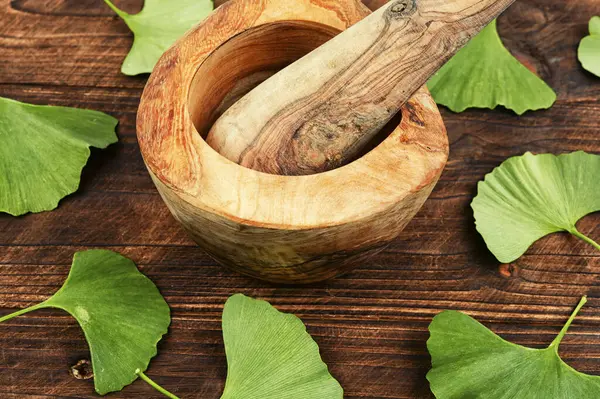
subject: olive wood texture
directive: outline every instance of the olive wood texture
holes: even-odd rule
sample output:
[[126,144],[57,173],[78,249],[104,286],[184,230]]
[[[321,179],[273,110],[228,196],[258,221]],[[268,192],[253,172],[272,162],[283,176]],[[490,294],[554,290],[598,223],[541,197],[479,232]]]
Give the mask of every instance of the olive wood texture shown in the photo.
[[[569,234],[553,234],[541,239],[514,264],[502,265],[490,254],[475,228],[470,204],[477,189],[477,182],[508,157],[529,151],[558,153],[579,150],[600,154],[600,79],[582,69],[575,55],[580,39],[588,34],[589,16],[600,15],[600,1],[519,0],[500,17],[497,25],[505,45],[558,92],[559,98],[553,108],[516,117],[512,112],[474,109],[457,114],[440,107],[452,146],[449,161],[430,198],[394,242],[351,272],[330,281],[307,286],[283,286],[259,281],[220,266],[188,237],[187,233],[171,216],[145,169],[135,134],[136,113],[147,76],[129,77],[119,71],[134,39],[128,27],[100,0],[0,0],[0,95],[33,103],[80,107],[104,111],[119,119],[119,142],[102,151],[93,150],[78,192],[64,199],[55,211],[16,217],[0,213],[0,312],[1,316],[45,300],[59,289],[69,272],[74,251],[95,248],[115,250],[133,259],[141,270],[155,282],[171,307],[172,324],[146,374],[183,399],[220,399],[228,372],[221,330],[222,308],[228,296],[239,292],[271,302],[277,309],[299,315],[319,346],[322,357],[344,389],[344,399],[434,399],[425,376],[432,363],[426,347],[432,317],[444,309],[460,310],[472,315],[506,339],[530,347],[544,348],[554,339],[582,295],[587,294],[590,300],[567,334],[559,351],[567,363],[582,372],[600,375],[600,257],[594,248]],[[0,324],[0,399],[98,399],[91,380],[77,380],[70,375],[69,367],[91,355],[78,322],[61,310],[40,310]],[[141,380],[105,399],[166,399]],[[594,239],[600,238],[600,212],[583,218],[577,228]],[[114,0],[118,6],[133,14],[141,9],[144,0]],[[386,0],[365,0],[373,9]]]
[[248,275],[275,282],[306,283],[334,277],[375,253],[394,240],[423,204],[440,176],[448,156],[448,143],[444,125],[436,105],[424,87],[404,107],[401,121],[396,120],[383,133],[392,133],[371,151],[348,165],[325,173],[307,176],[284,176],[267,174],[243,167],[222,157],[204,141],[202,136],[228,105],[259,81],[301,57],[369,14],[369,10],[356,0],[235,0],[222,6],[165,53],[155,68],[143,93],[137,120],[138,139],[145,162],[158,189],[175,218],[181,222],[198,244],[220,262]]
[[306,175],[330,170],[345,164],[359,156],[364,147],[398,111],[403,104],[457,51],[515,0],[394,0],[263,83],[226,111],[214,125],[207,138],[207,142],[225,157],[241,165],[268,173],[286,175]]

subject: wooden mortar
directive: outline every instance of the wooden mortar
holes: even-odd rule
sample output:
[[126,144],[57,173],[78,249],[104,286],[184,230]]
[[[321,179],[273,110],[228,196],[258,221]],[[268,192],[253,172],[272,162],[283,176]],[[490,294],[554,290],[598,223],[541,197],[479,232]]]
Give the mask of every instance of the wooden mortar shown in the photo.
[[369,14],[368,9],[357,0],[233,0],[216,9],[204,22],[189,32],[164,54],[150,77],[142,97],[137,120],[137,132],[141,151],[150,174],[167,206],[196,242],[218,261],[242,273],[273,282],[306,283],[328,279],[346,271],[382,249],[397,237],[427,199],[445,166],[448,154],[448,142],[444,125],[436,105],[424,86],[402,107],[402,120],[392,120],[382,133],[383,141],[372,143],[375,148],[345,166],[323,173],[301,176],[284,176],[268,174],[243,167],[221,156],[205,142],[204,138],[220,115],[241,96],[277,71],[301,57]]

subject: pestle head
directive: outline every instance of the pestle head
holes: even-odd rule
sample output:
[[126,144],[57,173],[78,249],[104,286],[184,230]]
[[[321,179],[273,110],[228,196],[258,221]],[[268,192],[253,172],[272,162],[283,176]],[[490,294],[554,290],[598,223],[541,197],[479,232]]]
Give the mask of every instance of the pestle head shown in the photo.
[[455,53],[515,0],[394,0],[262,83],[227,110],[213,125],[207,137],[208,144],[228,159],[246,167],[267,173],[285,175],[307,175],[334,169],[354,159],[422,85]]

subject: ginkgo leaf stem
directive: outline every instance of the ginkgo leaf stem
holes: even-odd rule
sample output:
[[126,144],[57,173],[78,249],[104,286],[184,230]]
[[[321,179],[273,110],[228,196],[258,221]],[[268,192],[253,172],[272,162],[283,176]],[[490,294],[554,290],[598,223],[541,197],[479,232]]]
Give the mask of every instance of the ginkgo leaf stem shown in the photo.
[[553,341],[548,348],[554,348],[555,351],[558,351],[558,347],[566,334],[570,326],[581,309],[585,305],[587,301],[587,296],[583,296],[579,303],[566,323],[557,337]]
[[38,304],[15,312],[2,317],[0,317],[0,323],[9,320],[13,318],[30,312],[38,309],[42,308],[43,303]]
[[104,0],[107,5],[116,13],[120,16],[125,16],[129,15],[115,6],[110,0]]
[[585,235],[581,233],[575,228],[570,231],[574,236],[575,236],[588,243],[593,246],[597,249],[600,250],[600,244],[599,244],[590,238]]
[[163,388],[152,380],[147,376],[140,370],[137,370],[136,373],[140,378],[151,386],[156,390],[166,396],[172,399],[180,399],[180,398]]

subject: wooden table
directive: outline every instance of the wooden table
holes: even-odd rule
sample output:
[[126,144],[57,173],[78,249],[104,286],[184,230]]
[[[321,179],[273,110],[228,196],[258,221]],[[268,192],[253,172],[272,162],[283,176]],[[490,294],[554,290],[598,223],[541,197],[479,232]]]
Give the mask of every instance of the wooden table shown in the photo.
[[[556,89],[559,99],[551,110],[529,113],[521,118],[507,111],[470,111],[457,115],[443,110],[451,142],[450,161],[435,192],[399,239],[380,255],[344,277],[307,287],[278,286],[252,280],[220,267],[188,238],[164,206],[144,167],[135,137],[136,109],[146,78],[122,76],[119,69],[133,39],[125,24],[99,0],[0,0],[0,95],[38,104],[66,105],[101,110],[120,118],[119,143],[104,151],[94,151],[84,173],[80,191],[61,202],[56,211],[17,218],[0,214],[0,315],[46,299],[64,282],[74,251],[102,247],[127,255],[157,284],[171,306],[174,315],[170,334],[163,340],[147,374],[182,398],[219,398],[227,374],[220,328],[222,306],[229,295],[239,292],[269,300],[280,309],[297,314],[305,321],[333,375],[341,382],[348,398],[431,398],[425,375],[431,364],[426,348],[427,326],[435,314],[445,309],[458,309],[474,316],[510,341],[536,347],[549,344],[583,294],[591,296],[560,350],[567,362],[582,372],[600,374],[600,252],[572,237],[559,233],[541,240],[513,265],[499,265],[475,230],[470,203],[476,191],[476,183],[507,157],[530,151],[559,153],[580,150],[600,153],[600,80],[583,71],[576,59],[577,42],[587,33],[587,22],[592,15],[600,15],[600,1],[520,0],[500,19],[500,31],[508,47]],[[43,310],[0,324],[0,398],[94,398],[92,381],[76,380],[68,374],[69,366],[90,355],[77,322],[59,310]],[[148,385],[138,381],[113,398],[161,398]],[[596,239],[600,238],[599,214],[585,217],[579,228]],[[143,0],[114,1],[130,13],[140,9]],[[370,0],[371,8],[384,1]]]

